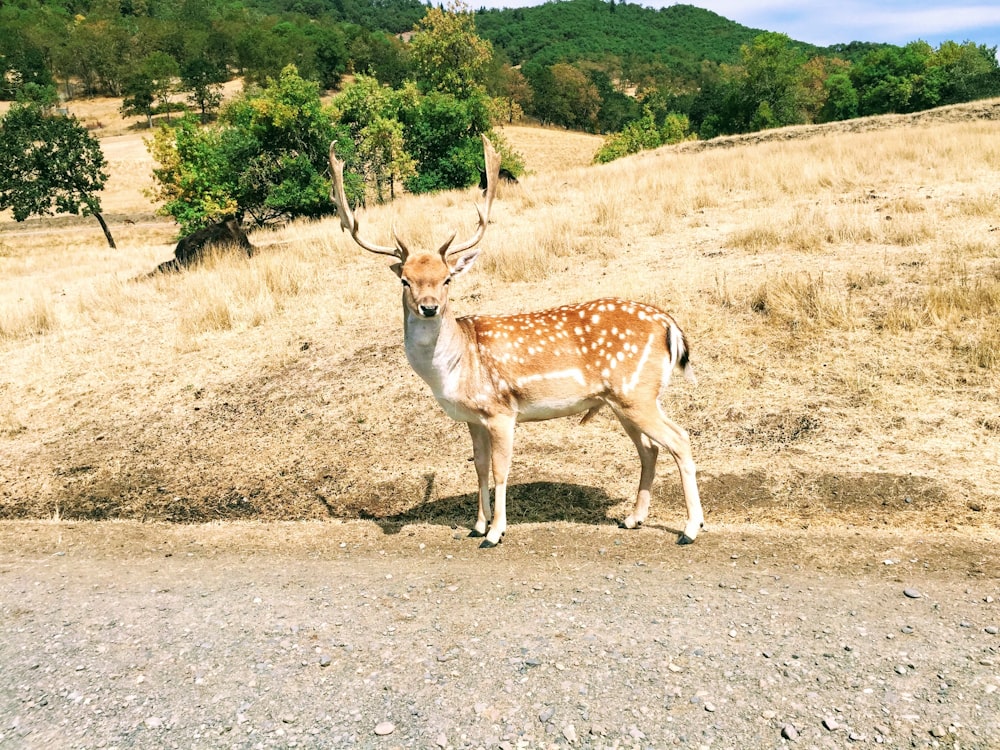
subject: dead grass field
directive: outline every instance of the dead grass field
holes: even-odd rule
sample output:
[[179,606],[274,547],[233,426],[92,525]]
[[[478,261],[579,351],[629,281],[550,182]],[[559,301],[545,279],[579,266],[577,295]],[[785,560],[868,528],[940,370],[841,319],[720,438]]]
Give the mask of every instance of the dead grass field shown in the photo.
[[[458,314],[525,310],[608,295],[638,298],[670,310],[689,334],[699,386],[675,378],[664,406],[692,435],[708,524],[825,528],[882,526],[926,535],[945,530],[996,539],[1000,508],[1000,124],[970,107],[968,116],[887,122],[891,127],[869,130],[848,124],[769,141],[730,143],[728,148],[666,148],[599,167],[588,164],[601,139],[539,128],[506,128],[507,137],[526,157],[529,176],[501,189],[479,263],[452,292]],[[114,174],[103,202],[121,249],[109,251],[93,219],[0,225],[0,517],[176,520],[373,518],[389,533],[413,522],[468,525],[475,516],[475,480],[467,429],[445,417],[403,356],[398,281],[381,260],[359,251],[333,222],[299,223],[251,237],[262,249],[252,260],[221,257],[187,273],[149,278],[144,274],[171,255],[174,226],[157,219],[141,192],[151,166],[138,134],[103,141]],[[625,515],[639,475],[634,448],[611,417],[601,415],[583,427],[571,419],[519,427],[508,510],[511,522],[558,521],[603,524]],[[371,237],[387,241],[392,222],[414,245],[473,230],[477,192],[402,198],[362,214]],[[674,529],[684,516],[676,470],[662,459],[650,522]]]

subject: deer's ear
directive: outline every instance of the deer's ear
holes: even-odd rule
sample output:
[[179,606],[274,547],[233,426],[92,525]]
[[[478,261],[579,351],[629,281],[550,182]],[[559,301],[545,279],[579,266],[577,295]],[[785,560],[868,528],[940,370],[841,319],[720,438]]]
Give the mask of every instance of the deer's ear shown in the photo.
[[390,268],[397,276],[401,278],[402,276],[403,262],[399,262],[391,265]]
[[471,268],[478,256],[480,252],[478,249],[463,255],[456,261],[451,270],[453,276],[458,276]]

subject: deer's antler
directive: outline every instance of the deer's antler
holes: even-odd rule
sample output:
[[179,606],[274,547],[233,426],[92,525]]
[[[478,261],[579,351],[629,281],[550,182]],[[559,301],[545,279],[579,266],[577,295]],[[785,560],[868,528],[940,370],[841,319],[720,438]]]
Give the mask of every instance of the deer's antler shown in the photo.
[[370,252],[403,259],[405,251],[397,238],[395,247],[378,245],[367,241],[359,235],[359,224],[352,211],[346,197],[343,174],[344,162],[335,155],[335,141],[330,144],[329,157],[331,169],[331,199],[336,206],[342,229],[349,231],[352,237],[357,244]]
[[479,217],[479,224],[475,233],[470,239],[450,248],[455,235],[439,250],[444,258],[469,250],[480,242],[484,235],[488,224],[492,203],[495,196],[500,171],[501,157],[484,133],[482,137],[484,152],[487,181],[484,207],[476,206]]

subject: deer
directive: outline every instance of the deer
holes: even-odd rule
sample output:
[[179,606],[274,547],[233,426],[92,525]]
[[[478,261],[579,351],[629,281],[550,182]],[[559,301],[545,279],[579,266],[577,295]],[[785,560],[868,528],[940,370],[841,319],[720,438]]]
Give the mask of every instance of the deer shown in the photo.
[[[485,134],[482,138],[488,177],[483,206],[476,204],[479,222],[471,238],[455,244],[455,231],[437,250],[410,249],[392,229],[394,245],[378,245],[364,238],[346,197],[343,179],[344,163],[330,146],[331,194],[343,230],[364,250],[396,259],[390,267],[402,283],[404,349],[409,364],[430,388],[435,399],[449,417],[468,424],[478,485],[478,512],[470,537],[483,537],[480,547],[491,548],[502,542],[507,528],[506,498],[516,424],[583,414],[582,425],[605,406],[612,411],[635,446],[640,460],[640,480],[633,508],[621,525],[630,530],[640,527],[647,520],[659,448],[668,450],[679,470],[688,515],[676,543],[691,544],[705,524],[688,433],[664,414],[658,399],[678,367],[691,382],[695,381],[687,338],[673,318],[654,306],[612,297],[525,313],[456,317],[449,299],[450,284],[473,266],[488,225],[498,181],[500,157]],[[491,515],[489,475],[492,469],[494,489]]]

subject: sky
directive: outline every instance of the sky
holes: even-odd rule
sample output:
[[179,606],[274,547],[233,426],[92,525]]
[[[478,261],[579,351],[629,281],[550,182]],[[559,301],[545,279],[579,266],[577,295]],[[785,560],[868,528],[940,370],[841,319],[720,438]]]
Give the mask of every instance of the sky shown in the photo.
[[[946,0],[741,0],[685,0],[686,4],[702,7],[748,27],[784,33],[793,39],[822,46],[853,41],[885,42],[902,45],[920,38],[936,48],[944,40],[971,41],[991,47],[1000,46],[1000,1],[950,2]],[[542,4],[543,0],[469,0],[468,7],[522,7]],[[670,0],[627,0],[649,7],[659,8],[677,3]]]

